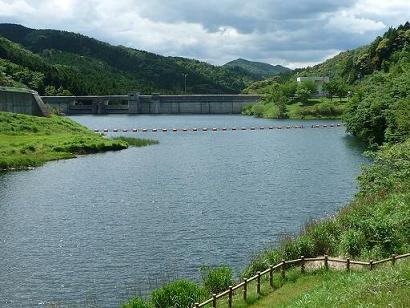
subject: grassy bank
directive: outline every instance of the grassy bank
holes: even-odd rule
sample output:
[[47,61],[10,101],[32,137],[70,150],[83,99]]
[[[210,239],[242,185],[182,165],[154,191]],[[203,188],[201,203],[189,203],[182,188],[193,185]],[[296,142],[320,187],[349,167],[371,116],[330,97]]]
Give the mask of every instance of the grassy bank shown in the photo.
[[[249,283],[247,290],[247,300],[244,302],[242,289],[233,293],[232,307],[237,308],[254,307],[252,308],[295,307],[357,307],[365,305],[370,307],[408,307],[410,303],[410,259],[401,259],[393,266],[389,263],[379,265],[371,271],[367,269],[358,269],[350,271],[340,270],[327,270],[323,268],[307,272],[302,274],[299,267],[288,270],[284,279],[278,272],[273,275],[273,289],[270,285],[268,277],[264,276],[261,280],[261,294],[256,293],[256,281]],[[125,308],[191,307],[189,304],[200,300],[204,301],[210,297],[205,288],[201,289],[191,282],[179,281],[168,285],[155,291],[151,300],[145,301],[139,298],[135,298],[122,306]],[[223,297],[217,300],[217,308],[228,308],[227,297]],[[209,303],[205,308],[211,308],[213,304]],[[187,305],[174,305],[182,302]]]
[[[304,275],[293,273],[281,288],[261,298],[255,298],[254,303],[249,306],[254,308],[271,307],[359,307],[365,304],[369,307],[406,307],[410,306],[410,298],[408,295],[410,292],[410,263],[408,260],[401,262],[394,267],[388,265],[378,268],[373,271],[344,272],[326,271],[322,270]],[[240,305],[234,305],[235,308],[244,307]],[[264,289],[269,291],[269,286],[265,286]]]
[[257,117],[275,119],[283,118],[294,119],[340,119],[345,109],[346,103],[346,99],[334,99],[330,100],[329,98],[317,98],[313,99],[310,99],[303,103],[293,99],[283,106],[283,110],[281,111],[279,106],[274,102],[270,101],[262,101],[254,105],[245,107],[241,114],[248,115],[252,115]]
[[39,117],[2,112],[0,112],[0,169],[6,170],[11,169],[22,169],[30,167],[38,166],[48,161],[62,159],[72,158],[78,155],[108,151],[125,149],[129,146],[142,146],[154,143],[157,141],[128,138],[108,139],[94,133],[85,127],[69,119],[57,116],[47,117]]
[[[321,269],[303,274],[296,268],[287,272],[285,279],[280,278],[280,274],[275,274],[273,281],[274,289],[271,288],[268,279],[261,279],[261,294],[257,295],[255,282],[249,283],[247,299],[245,303],[241,290],[233,296],[233,308],[240,308],[251,307],[255,308],[292,307],[358,307],[366,303],[367,306],[386,307],[408,307],[410,300],[408,296],[410,289],[410,263],[409,259],[404,259],[392,267],[389,263],[378,267],[371,272],[367,270],[345,271],[338,271]],[[226,298],[217,300],[217,308],[228,308]],[[206,308],[211,307],[209,304]]]

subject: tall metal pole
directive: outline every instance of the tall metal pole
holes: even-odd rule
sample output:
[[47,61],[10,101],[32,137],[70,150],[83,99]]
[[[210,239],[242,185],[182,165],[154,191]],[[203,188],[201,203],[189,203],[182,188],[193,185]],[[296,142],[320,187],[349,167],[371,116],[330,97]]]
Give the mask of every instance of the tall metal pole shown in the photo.
[[183,74],[184,78],[184,94],[186,94],[187,88],[187,78],[188,74],[186,73]]

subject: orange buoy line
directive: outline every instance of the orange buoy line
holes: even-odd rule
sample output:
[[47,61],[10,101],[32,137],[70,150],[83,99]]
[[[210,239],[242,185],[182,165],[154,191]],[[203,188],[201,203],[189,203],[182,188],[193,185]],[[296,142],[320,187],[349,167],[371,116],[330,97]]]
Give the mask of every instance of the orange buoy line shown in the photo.
[[[111,132],[115,133],[120,132],[135,132],[133,133],[141,132],[146,133],[150,131],[154,133],[161,132],[165,133],[169,131],[176,132],[186,132],[190,131],[195,132],[200,132],[198,131],[206,132],[210,131],[215,132],[221,131],[225,132],[229,130],[232,131],[239,131],[237,130],[245,131],[249,130],[250,131],[263,130],[267,129],[271,130],[276,129],[280,130],[285,129],[302,129],[306,127],[303,125],[288,125],[284,126],[268,126],[266,127],[262,126],[258,127],[254,126],[248,127],[239,127],[241,128],[233,127],[229,128],[225,127],[220,128],[214,127],[210,128],[204,127],[200,129],[196,127],[190,128],[174,128],[170,129],[166,128],[134,128],[130,129],[126,128],[121,129],[115,128],[111,129],[105,128],[101,130],[99,129],[94,129],[95,134],[100,132],[107,133]],[[339,123],[335,124],[312,124],[309,128],[339,128],[345,126],[344,124]]]

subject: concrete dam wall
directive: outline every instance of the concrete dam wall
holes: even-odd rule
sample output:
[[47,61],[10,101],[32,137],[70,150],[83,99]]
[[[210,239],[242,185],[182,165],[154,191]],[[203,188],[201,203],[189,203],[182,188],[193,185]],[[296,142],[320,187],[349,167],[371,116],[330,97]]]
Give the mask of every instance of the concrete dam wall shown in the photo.
[[43,96],[42,99],[50,108],[58,112],[66,114],[237,114],[241,113],[243,107],[255,103],[259,100],[260,96],[256,95],[160,95],[156,94],[150,95],[141,95],[137,92],[131,92],[127,95],[95,96]]
[[0,87],[0,111],[18,113],[33,115],[44,116],[48,115],[48,111],[46,106],[41,99],[37,92],[25,89],[5,88]]

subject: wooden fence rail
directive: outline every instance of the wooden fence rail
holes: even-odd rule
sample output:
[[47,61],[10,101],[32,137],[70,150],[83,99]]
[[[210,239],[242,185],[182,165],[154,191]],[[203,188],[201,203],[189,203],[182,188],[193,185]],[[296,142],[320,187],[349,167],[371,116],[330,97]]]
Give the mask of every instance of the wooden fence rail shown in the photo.
[[329,269],[329,262],[333,262],[346,264],[346,270],[350,270],[352,265],[367,266],[371,271],[376,266],[390,261],[394,266],[397,260],[410,257],[410,253],[405,254],[396,256],[394,254],[389,258],[376,261],[370,260],[369,262],[350,260],[348,257],[347,259],[333,258],[326,255],[321,257],[309,258],[302,256],[298,259],[292,260],[282,260],[282,262],[276,265],[272,266],[261,272],[257,272],[257,274],[249,278],[244,278],[242,282],[234,286],[231,286],[226,290],[218,294],[213,294],[211,298],[201,303],[195,303],[192,308],[200,308],[212,303],[212,308],[217,308],[217,299],[228,296],[228,307],[232,307],[234,291],[242,288],[243,296],[243,300],[246,301],[249,287],[249,283],[255,280],[257,281],[256,286],[256,291],[259,296],[261,293],[261,278],[269,273],[269,284],[272,289],[274,288],[273,281],[273,273],[279,270],[282,278],[285,278],[287,267],[291,267],[299,264],[301,268],[301,272],[305,274],[306,268],[306,262],[312,262],[323,261],[325,269]]

